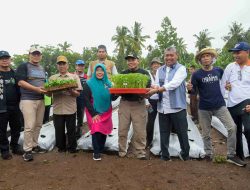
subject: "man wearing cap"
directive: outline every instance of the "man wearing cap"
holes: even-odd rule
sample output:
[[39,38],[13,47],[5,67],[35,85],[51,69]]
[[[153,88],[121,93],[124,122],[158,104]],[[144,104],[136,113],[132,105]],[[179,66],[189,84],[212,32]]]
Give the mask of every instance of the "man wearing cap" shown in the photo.
[[171,161],[170,155],[168,150],[169,146],[169,142],[170,134],[172,126],[173,126],[177,133],[180,144],[181,150],[179,156],[183,161],[189,160],[189,149],[190,149],[188,137],[188,125],[186,115],[187,115],[186,108],[186,95],[185,80],[187,76],[186,68],[178,62],[178,55],[177,51],[175,47],[170,47],[165,49],[164,53],[164,57],[165,65],[161,66],[157,71],[156,75],[155,84],[148,94],[159,93],[159,101],[157,107],[159,114],[160,141],[161,145],[161,159],[165,161]]
[[[146,147],[151,147],[153,138],[154,130],[154,125],[157,114],[157,110],[158,94],[154,94],[148,99],[149,103],[147,106],[148,110],[148,119],[146,128],[147,134],[147,142]],[[162,63],[158,57],[154,57],[150,63],[150,72],[149,72],[151,80],[151,85],[154,85],[155,81],[156,72],[158,69],[162,64]]]
[[[83,91],[81,91],[80,94],[81,95],[77,97],[77,116],[76,114],[77,120],[77,124],[76,137],[79,138],[80,138],[82,134],[81,129],[82,125],[83,127],[84,110],[85,106],[84,102]],[[85,66],[85,62],[82,60],[77,60],[75,63],[75,67],[76,71],[75,74],[77,74],[79,76],[82,87],[86,82],[87,78],[87,76],[84,72]]]
[[[11,57],[7,51],[0,51],[0,146],[1,156],[4,160],[8,160],[12,158],[12,156],[9,151],[9,148],[11,148],[13,154],[23,154],[23,152],[18,144],[20,133],[21,128],[20,115],[19,104],[20,98],[19,87],[18,87],[14,70],[10,67],[11,65]],[[11,141],[9,145],[7,134],[7,130],[8,122],[11,130]]]
[[18,84],[20,88],[21,95],[20,108],[23,114],[24,120],[24,137],[23,148],[25,152],[23,156],[24,161],[30,161],[34,159],[32,153],[43,153],[47,152],[38,145],[38,141],[40,130],[42,126],[45,108],[44,103],[44,95],[46,92],[43,87],[45,80],[45,72],[43,68],[40,64],[42,57],[42,52],[40,48],[32,46],[29,51],[29,61],[20,65],[17,69],[17,74]]
[[93,61],[89,63],[88,71],[87,73],[88,79],[91,78],[92,74],[93,74],[95,65],[99,63],[101,63],[105,65],[109,80],[111,77],[111,75],[119,74],[118,73],[114,62],[107,59],[107,50],[105,45],[99,45],[97,54],[98,60]]
[[244,159],[244,156],[242,140],[242,123],[244,127],[244,134],[247,140],[249,155],[250,153],[250,95],[250,58],[249,60],[250,47],[248,43],[244,42],[240,42],[235,45],[236,46],[228,51],[232,52],[235,60],[235,62],[228,64],[225,70],[223,75],[221,84],[222,88],[223,95],[225,92],[225,85],[228,90],[228,101],[227,106],[230,113],[234,121],[237,126],[237,131],[236,135],[237,139],[236,148],[236,154],[239,158]]
[[[133,134],[130,146],[132,152],[137,158],[142,160],[146,159],[146,154],[145,150],[146,144],[146,132],[147,112],[145,104],[145,98],[140,95],[136,94],[123,94],[120,101],[118,115],[119,113],[119,126],[118,131],[119,141],[118,139],[119,145],[119,157],[125,157],[127,153],[127,137],[131,122],[132,122],[133,126]],[[149,76],[149,74],[146,70],[139,68],[139,59],[136,54],[126,55],[125,59],[127,60],[128,68],[120,74],[139,73],[144,74]],[[147,86],[150,87],[150,79]]]
[[[82,89],[81,83],[79,78],[76,74],[72,74],[67,71],[69,67],[67,58],[64,56],[57,56],[57,68],[60,73],[53,75],[49,78],[50,81],[59,79],[63,80],[72,79],[76,80],[77,84],[78,84],[78,88],[74,89],[70,89],[63,91],[53,93],[53,120],[55,128],[56,141],[56,145],[58,149],[58,152],[66,152],[67,150],[71,153],[77,153],[76,149],[77,145],[76,140],[76,110],[77,112],[76,97],[79,96]],[[68,145],[66,145],[65,126],[66,125],[68,141]]]
[[205,159],[208,161],[212,161],[213,153],[210,133],[211,129],[211,124],[212,116],[216,116],[223,124],[226,128],[228,133],[227,144],[227,162],[232,163],[239,166],[245,166],[246,164],[236,156],[235,150],[236,148],[236,126],[227,108],[223,97],[220,88],[220,81],[224,72],[221,68],[212,66],[214,65],[217,56],[217,52],[211,48],[204,48],[197,54],[195,58],[197,62],[201,64],[202,68],[198,70],[193,74],[192,78],[191,83],[188,83],[187,88],[189,92],[194,93],[199,92],[199,108],[198,112],[199,116],[199,123],[202,129],[202,134],[204,145],[204,149],[206,154]]

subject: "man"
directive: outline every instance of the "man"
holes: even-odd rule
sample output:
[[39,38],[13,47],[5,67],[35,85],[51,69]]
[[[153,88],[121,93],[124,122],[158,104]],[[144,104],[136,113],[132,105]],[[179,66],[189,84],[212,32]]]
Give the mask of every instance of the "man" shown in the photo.
[[[146,128],[147,134],[147,142],[146,147],[151,147],[153,138],[154,130],[154,125],[157,114],[157,108],[158,96],[159,95],[155,94],[151,96],[148,101],[149,101],[149,105],[147,105],[148,109],[148,119]],[[150,73],[151,82],[152,86],[155,82],[155,78],[157,69],[162,65],[162,63],[159,58],[155,57],[155,59],[154,57],[150,63],[150,67],[151,69],[149,75]]]
[[220,80],[224,71],[221,68],[215,67],[213,65],[217,56],[217,54],[215,50],[211,48],[204,48],[195,57],[197,62],[201,64],[202,68],[193,74],[191,83],[187,84],[187,89],[193,93],[199,92],[199,99],[200,97],[198,115],[199,113],[199,122],[202,129],[202,134],[206,156],[205,157],[206,161],[211,161],[213,156],[212,146],[210,133],[211,129],[211,124],[212,116],[216,116],[223,124],[226,128],[228,132],[227,145],[227,162],[232,163],[239,166],[245,166],[245,163],[241,160],[235,155],[236,137],[236,127],[234,122],[230,114],[225,105],[225,102],[220,89]]
[[[197,123],[198,125],[198,98],[197,100],[198,93],[194,93],[196,94],[191,94],[189,95],[190,99],[190,110],[192,118],[192,119],[196,125]],[[193,74],[196,70],[195,66],[193,65],[192,65],[189,67],[190,79],[191,80]]]
[[[19,154],[17,155],[23,154],[23,152],[18,144],[20,133],[21,127],[20,116],[19,103],[20,97],[19,90],[16,79],[15,72],[10,68],[11,62],[11,57],[7,51],[0,51],[0,145],[1,157],[5,160],[13,159],[11,153],[10,155],[9,149],[11,147],[13,154]],[[9,123],[11,131],[11,138],[10,147],[9,147],[9,143],[7,135],[7,127]]]
[[236,155],[243,160],[244,156],[242,140],[242,123],[244,127],[244,134],[246,138],[248,146],[249,154],[250,152],[250,116],[249,112],[250,104],[250,61],[249,57],[250,47],[248,43],[244,42],[239,42],[241,43],[236,44],[234,48],[228,51],[232,52],[235,60],[235,62],[229,64],[226,68],[222,78],[222,89],[223,95],[225,90],[225,85],[229,89],[228,94],[228,102],[227,106],[232,117],[234,121],[237,126],[237,131],[236,135],[237,139],[236,148]]
[[[58,152],[66,152],[67,150],[71,153],[77,153],[76,146],[77,148],[76,137],[76,114],[77,108],[76,101],[76,97],[78,97],[82,88],[79,77],[75,74],[72,74],[67,71],[69,67],[67,58],[64,56],[57,56],[57,68],[59,73],[52,76],[50,78],[51,81],[60,79],[64,80],[71,79],[77,80],[78,88],[74,89],[69,89],[61,92],[57,92],[53,93],[53,120],[55,128],[56,141],[56,145],[58,149]],[[68,146],[66,146],[65,125],[67,129],[67,137]]]
[[[84,101],[83,91],[81,91],[80,94],[81,95],[77,97],[77,126],[76,135],[77,139],[81,137],[82,134],[81,129],[82,125],[83,127],[84,110],[85,106]],[[75,64],[75,68],[76,70],[75,74],[77,74],[80,79],[81,85],[82,86],[84,85],[87,79],[87,75],[84,72],[85,66],[85,62],[82,60],[77,60]]]
[[97,54],[98,60],[90,62],[89,65],[87,75],[89,80],[90,77],[91,79],[92,73],[93,75],[95,65],[99,63],[103,63],[105,65],[109,80],[111,77],[111,75],[119,74],[118,73],[114,62],[107,59],[107,51],[106,46],[102,45],[100,45],[98,46],[98,50]]
[[189,149],[190,149],[188,137],[188,125],[186,115],[186,95],[185,80],[187,76],[186,68],[178,62],[178,55],[177,51],[175,47],[170,47],[165,49],[164,56],[165,65],[161,66],[158,70],[156,74],[156,78],[155,82],[156,86],[151,90],[150,90],[148,94],[159,93],[159,100],[158,105],[159,119],[160,135],[161,149],[162,153],[160,158],[165,161],[171,161],[170,155],[168,150],[169,146],[169,139],[171,130],[171,126],[173,126],[178,136],[179,141],[180,143],[181,151],[178,156],[184,161],[189,160]]
[[[131,121],[133,125],[133,136],[131,142],[131,149],[133,154],[139,159],[145,160],[146,158],[145,145],[146,147],[146,131],[147,113],[145,103],[145,98],[137,94],[122,94],[119,107],[119,127],[118,131],[119,141],[118,139],[119,147],[119,157],[125,157],[127,153],[127,138],[130,127]],[[139,59],[136,54],[126,55],[125,59],[127,60],[128,68],[120,74],[139,73],[144,74],[149,76],[148,72],[140,68],[139,67]],[[148,87],[150,86],[150,79],[148,85]]]
[[36,47],[31,47],[29,51],[29,61],[20,65],[17,69],[17,74],[18,84],[21,88],[20,87],[21,95],[20,108],[23,114],[24,122],[24,137],[23,148],[25,152],[23,156],[24,161],[30,161],[34,159],[32,153],[43,153],[47,152],[38,145],[38,141],[40,130],[42,126],[45,108],[44,103],[44,95],[46,92],[43,88],[44,83],[45,79],[45,72],[43,68],[40,64],[42,57],[42,52],[40,48]]

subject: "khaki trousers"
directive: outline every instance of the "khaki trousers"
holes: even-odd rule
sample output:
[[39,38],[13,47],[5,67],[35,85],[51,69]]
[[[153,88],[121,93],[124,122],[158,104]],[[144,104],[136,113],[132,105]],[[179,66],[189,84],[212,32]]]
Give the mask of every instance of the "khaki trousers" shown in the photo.
[[128,132],[130,128],[131,123],[132,121],[133,129],[133,136],[131,142],[131,146],[132,146],[131,150],[133,150],[133,154],[138,158],[143,157],[145,156],[146,138],[146,133],[147,115],[147,111],[145,105],[145,101],[129,101],[123,100],[121,99],[118,112],[119,116],[119,126],[118,130],[119,142],[119,154],[122,158],[126,155],[128,147],[127,146],[127,142]]
[[42,127],[44,114],[45,109],[44,100],[21,100],[20,105],[20,110],[22,111],[24,120],[24,140],[23,147],[24,151],[31,151],[33,147],[39,146],[38,145],[38,140],[41,127]]

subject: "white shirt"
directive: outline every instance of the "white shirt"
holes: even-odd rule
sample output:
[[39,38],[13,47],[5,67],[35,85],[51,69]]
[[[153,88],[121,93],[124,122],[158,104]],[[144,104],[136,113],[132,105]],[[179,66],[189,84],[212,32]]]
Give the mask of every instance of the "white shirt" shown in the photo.
[[[162,107],[158,106],[158,112],[166,114],[172,113],[176,113],[184,109],[172,109],[170,106],[169,91],[178,88],[185,79],[186,79],[187,75],[186,68],[183,66],[181,66],[176,72],[172,80],[170,81],[168,81],[168,77],[170,69],[170,67],[166,67],[166,75],[163,87],[164,87],[166,91],[163,92],[162,103]],[[157,86],[161,86],[159,84],[159,77],[158,70],[157,71],[155,79],[155,83]]]
[[[150,71],[147,72],[149,73],[151,80],[151,86],[154,85],[155,85],[155,80],[153,76]],[[157,100],[159,99],[158,94],[153,94],[150,98],[150,99]]]
[[232,107],[247,99],[250,99],[250,66],[246,66],[246,65],[241,68],[237,63],[233,62],[228,65],[227,66],[222,77],[221,82],[221,88],[222,94],[224,97],[226,89],[225,88],[226,82],[230,82],[231,86],[231,91],[228,91],[228,102],[227,107]]

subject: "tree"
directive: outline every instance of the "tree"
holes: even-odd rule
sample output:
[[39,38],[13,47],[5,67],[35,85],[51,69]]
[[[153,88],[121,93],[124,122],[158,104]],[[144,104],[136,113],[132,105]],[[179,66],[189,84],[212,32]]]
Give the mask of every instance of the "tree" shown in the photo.
[[[129,31],[129,48],[128,50],[132,52],[138,54],[136,55],[141,55],[141,52],[142,48],[145,48],[144,42],[147,41],[145,40],[151,37],[148,35],[142,35],[142,29],[141,23],[135,22],[133,27],[131,31]],[[130,53],[129,51],[128,53]]]
[[126,49],[128,45],[128,38],[129,40],[128,35],[129,31],[127,27],[123,26],[117,26],[116,31],[117,34],[112,37],[111,41],[112,41],[116,44],[116,48],[115,48],[114,52],[117,52],[119,56],[120,55],[125,55]]
[[69,48],[73,45],[71,44],[66,41],[62,44],[60,43],[59,42],[58,47],[62,50],[60,51],[66,52],[70,51],[71,52],[73,51]]
[[202,49],[206,47],[210,47],[211,45],[211,40],[215,39],[213,38],[215,37],[209,37],[210,33],[209,34],[208,29],[203,29],[205,30],[200,31],[198,35],[197,34],[193,35],[196,39],[196,42],[195,47],[199,49],[197,50],[200,51]]

